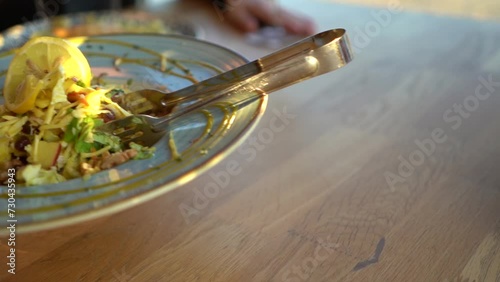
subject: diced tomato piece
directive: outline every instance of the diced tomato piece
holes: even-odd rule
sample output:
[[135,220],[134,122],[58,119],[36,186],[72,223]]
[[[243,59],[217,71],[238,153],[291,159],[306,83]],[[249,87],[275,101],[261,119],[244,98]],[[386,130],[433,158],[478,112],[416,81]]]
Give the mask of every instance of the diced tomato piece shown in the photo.
[[67,100],[72,103],[75,102],[79,101],[78,102],[83,104],[87,106],[88,106],[88,103],[85,98],[86,94],[81,92],[71,92],[67,94]]

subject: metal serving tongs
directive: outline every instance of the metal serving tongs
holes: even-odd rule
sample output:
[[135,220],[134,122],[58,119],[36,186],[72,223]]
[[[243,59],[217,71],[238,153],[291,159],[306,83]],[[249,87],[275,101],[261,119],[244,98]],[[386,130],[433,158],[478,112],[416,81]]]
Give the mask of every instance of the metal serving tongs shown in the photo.
[[[167,93],[151,89],[140,90],[125,95],[124,107],[135,115],[107,123],[96,130],[109,132],[121,138],[126,145],[131,142],[135,142],[145,146],[152,146],[163,137],[170,121],[185,114],[198,110],[219,99],[230,96],[238,107],[254,101],[267,94],[299,82],[339,69],[351,61],[352,55],[345,29],[335,29],[326,31],[304,39],[271,54],[241,66],[175,92]],[[148,105],[148,112],[160,116],[165,109],[172,109],[172,105],[178,105],[176,110],[159,117],[144,114],[145,105],[142,101],[146,101]]]

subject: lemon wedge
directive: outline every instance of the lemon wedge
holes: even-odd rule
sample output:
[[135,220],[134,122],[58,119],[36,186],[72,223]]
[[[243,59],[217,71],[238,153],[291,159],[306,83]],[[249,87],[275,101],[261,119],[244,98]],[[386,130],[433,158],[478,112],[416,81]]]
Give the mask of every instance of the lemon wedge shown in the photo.
[[7,73],[3,90],[3,94],[5,99],[5,104],[8,109],[18,114],[22,114],[33,109],[35,105],[36,98],[40,92],[54,86],[51,77],[57,71],[63,71],[65,79],[71,78],[75,78],[82,82],[86,85],[90,85],[91,77],[92,76],[89,64],[82,52],[75,46],[63,39],[50,37],[37,37],[30,40],[19,49],[10,64]]

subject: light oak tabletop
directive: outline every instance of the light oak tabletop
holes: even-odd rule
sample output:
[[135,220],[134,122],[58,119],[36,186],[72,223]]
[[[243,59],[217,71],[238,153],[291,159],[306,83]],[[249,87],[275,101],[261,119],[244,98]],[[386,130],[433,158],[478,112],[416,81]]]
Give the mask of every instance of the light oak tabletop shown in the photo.
[[[500,22],[466,18],[450,18],[412,11],[400,3],[370,8],[322,1],[281,1],[286,6],[315,18],[319,30],[343,27],[347,30],[356,55],[354,61],[342,69],[280,91],[270,96],[266,113],[255,130],[239,149],[197,179],[153,200],[110,216],[62,228],[17,236],[17,264],[15,276],[7,273],[5,263],[0,274],[0,281],[379,281],[482,281],[491,282],[500,281],[500,132]],[[252,45],[246,37],[226,26],[212,7],[197,10],[190,2],[163,12],[165,17],[182,12],[201,27],[204,39],[221,44],[253,59],[271,52],[272,48]],[[198,196],[209,183],[217,183],[222,188],[214,197]],[[8,249],[2,237],[0,249],[4,262]]]

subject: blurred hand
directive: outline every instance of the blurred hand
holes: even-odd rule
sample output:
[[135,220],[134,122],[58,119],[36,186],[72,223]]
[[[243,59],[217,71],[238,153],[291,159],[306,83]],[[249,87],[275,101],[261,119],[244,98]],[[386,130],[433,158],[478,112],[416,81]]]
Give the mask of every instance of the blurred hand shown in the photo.
[[283,27],[289,33],[301,35],[310,35],[314,33],[315,29],[313,21],[306,17],[296,14],[284,9],[272,1],[268,0],[226,0],[226,7],[223,14],[224,20],[235,26],[237,28],[244,32],[252,32],[257,31],[262,23],[268,25]]

